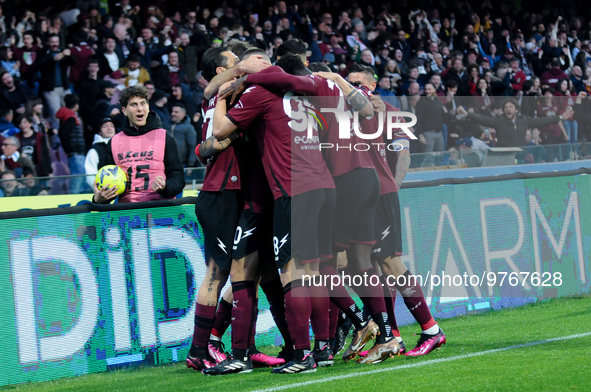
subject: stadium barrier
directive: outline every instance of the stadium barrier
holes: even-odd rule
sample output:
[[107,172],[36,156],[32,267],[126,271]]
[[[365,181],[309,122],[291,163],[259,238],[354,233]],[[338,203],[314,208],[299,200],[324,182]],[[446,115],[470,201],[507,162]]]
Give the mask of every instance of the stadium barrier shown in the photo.
[[[85,204],[73,207],[0,213],[0,254],[4,255],[0,268],[0,334],[3,344],[3,360],[0,366],[0,385],[41,381],[96,372],[136,364],[153,365],[183,360],[188,351],[192,334],[196,292],[205,270],[200,229],[194,214],[194,198],[183,198],[170,201],[112,205]],[[511,175],[471,179],[447,179],[406,184],[401,191],[404,261],[415,275],[472,273],[478,275],[491,272],[517,275],[512,284],[494,285],[425,287],[425,293],[436,318],[519,305],[551,297],[588,294],[590,285],[591,210],[586,208],[591,192],[589,168],[565,172]],[[281,343],[264,297],[260,295],[257,341],[259,345]],[[561,274],[561,279],[548,286],[518,280],[520,272]],[[413,322],[405,307],[397,306],[398,322],[402,325]]]

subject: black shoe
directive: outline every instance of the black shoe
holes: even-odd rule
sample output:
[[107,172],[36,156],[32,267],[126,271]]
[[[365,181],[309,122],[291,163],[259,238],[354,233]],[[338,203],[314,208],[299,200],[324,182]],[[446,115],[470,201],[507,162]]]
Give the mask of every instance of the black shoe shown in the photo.
[[328,367],[334,365],[334,358],[332,354],[331,355],[332,349],[331,351],[330,345],[326,344],[322,349],[316,349],[311,352],[316,363],[320,367]]
[[202,373],[208,375],[220,375],[238,373],[249,373],[253,371],[253,367],[251,362],[249,358],[242,360],[230,357],[217,365],[213,367],[203,370]]
[[286,374],[301,373],[305,373],[316,372],[317,368],[316,364],[312,355],[312,353],[308,353],[302,360],[297,360],[295,359],[280,367],[273,369],[271,373]]
[[348,318],[339,318],[339,322],[337,326],[336,333],[334,341],[332,345],[332,353],[335,357],[344,347],[346,339],[348,335],[353,327],[352,321]]
[[206,358],[202,358],[197,356],[194,357],[190,355],[188,355],[185,362],[187,367],[192,369],[195,370],[200,371],[216,366],[215,362],[210,359]]
[[276,357],[282,359],[286,362],[283,363],[287,363],[293,360],[294,354],[294,350],[292,346],[292,348],[288,348],[283,346],[282,349]]

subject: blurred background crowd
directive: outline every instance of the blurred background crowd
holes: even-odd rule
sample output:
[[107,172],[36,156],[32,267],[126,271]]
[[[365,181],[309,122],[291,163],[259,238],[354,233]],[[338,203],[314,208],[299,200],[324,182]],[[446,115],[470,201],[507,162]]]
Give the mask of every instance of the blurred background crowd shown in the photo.
[[[82,178],[65,183],[36,181],[30,178],[66,175],[96,174],[96,156],[124,120],[118,102],[120,93],[126,86],[145,85],[150,95],[150,108],[160,116],[164,127],[176,138],[186,168],[198,166],[193,150],[200,138],[202,120],[200,107],[207,81],[201,76],[200,63],[203,53],[212,46],[241,43],[261,47],[275,60],[277,48],[285,41],[298,37],[307,44],[309,62],[320,62],[346,77],[352,63],[368,65],[375,71],[376,92],[403,110],[418,113],[431,108],[423,97],[438,97],[437,114],[424,130],[441,132],[443,145],[433,145],[418,139],[412,146],[413,153],[506,145],[496,137],[494,128],[481,126],[466,118],[465,111],[502,117],[506,98],[513,97],[520,115],[535,117],[568,114],[557,124],[531,131],[519,146],[575,143],[591,140],[587,92],[591,93],[591,9],[581,1],[465,1],[414,1],[380,2],[304,1],[291,4],[284,1],[242,0],[213,2],[146,0],[49,2],[0,0],[0,122],[2,189],[4,196],[52,193],[78,193],[90,191],[91,183]],[[542,152],[521,157],[532,162],[557,160],[555,155]],[[573,147],[568,158],[578,157],[580,150]],[[421,117],[416,131],[421,136]],[[12,181],[22,177],[29,181]]]

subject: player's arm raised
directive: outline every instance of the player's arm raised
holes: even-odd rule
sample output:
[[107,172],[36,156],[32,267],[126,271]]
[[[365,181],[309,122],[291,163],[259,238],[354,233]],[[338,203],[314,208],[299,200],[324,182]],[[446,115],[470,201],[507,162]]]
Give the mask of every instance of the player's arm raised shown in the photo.
[[349,104],[363,117],[373,117],[373,107],[368,98],[341,76],[338,74],[330,72],[315,72],[314,75],[322,77],[331,80],[336,83],[344,94]]
[[255,73],[265,69],[272,65],[267,61],[263,60],[263,56],[257,55],[252,55],[247,59],[238,63],[233,67],[215,76],[209,83],[204,92],[204,97],[208,100],[218,93],[218,91],[223,84],[245,74]]

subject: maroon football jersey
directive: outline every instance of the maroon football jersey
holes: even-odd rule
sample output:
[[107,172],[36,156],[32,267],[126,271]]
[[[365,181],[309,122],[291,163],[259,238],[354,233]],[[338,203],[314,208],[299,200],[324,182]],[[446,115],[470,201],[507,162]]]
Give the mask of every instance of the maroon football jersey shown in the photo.
[[[313,128],[319,131],[321,143],[327,143],[323,149],[326,163],[333,176],[338,176],[359,168],[375,168],[368,152],[361,149],[356,150],[355,146],[368,142],[358,137],[353,131],[353,112],[342,92],[335,82],[314,75],[296,76],[285,73],[281,68],[275,66],[247,77],[248,82],[270,89],[289,91],[308,96],[297,98],[303,103],[301,112],[306,114],[297,121],[290,124],[303,132],[309,121],[317,121]],[[338,109],[342,115],[337,121],[337,115],[325,109]],[[340,127],[344,127],[346,137],[341,139]],[[312,119],[314,115],[318,120]]]
[[[236,148],[239,143],[236,139],[230,146],[214,156],[208,158],[206,171],[203,183],[202,190],[215,192],[226,190],[237,190],[241,189],[240,173]],[[202,140],[204,141],[213,135],[212,120],[217,100],[217,96],[209,100],[204,100],[202,104],[203,127],[202,128]]]
[[294,114],[304,109],[301,102],[296,99],[291,99],[293,93],[279,94],[268,90],[260,86],[252,86],[245,90],[237,104],[227,112],[227,117],[240,128],[255,131],[267,179],[275,199],[284,196],[289,197],[316,189],[335,188],[332,178],[323,160],[319,147],[319,138],[317,132],[310,138],[305,137],[306,133],[295,131],[290,127]]

